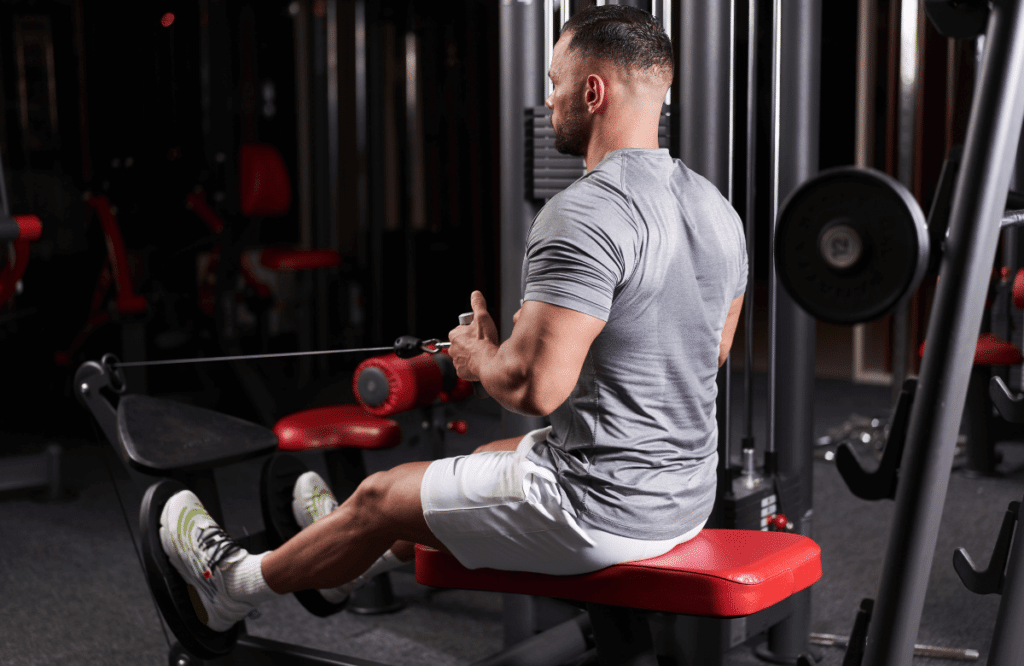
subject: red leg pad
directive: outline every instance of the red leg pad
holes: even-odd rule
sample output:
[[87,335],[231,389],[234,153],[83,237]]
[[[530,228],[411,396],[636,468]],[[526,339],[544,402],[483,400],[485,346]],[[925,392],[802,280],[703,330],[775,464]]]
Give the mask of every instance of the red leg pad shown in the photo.
[[339,405],[305,410],[284,417],[275,424],[274,431],[279,440],[278,450],[299,451],[314,449],[341,448],[380,449],[394,447],[402,441],[402,433],[396,421],[367,415],[361,408],[355,405]]

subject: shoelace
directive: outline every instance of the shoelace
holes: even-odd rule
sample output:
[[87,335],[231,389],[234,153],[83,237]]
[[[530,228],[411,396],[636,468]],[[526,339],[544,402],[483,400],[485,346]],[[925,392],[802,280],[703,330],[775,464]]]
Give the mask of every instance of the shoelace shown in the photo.
[[223,560],[242,548],[234,543],[220,527],[214,526],[208,526],[200,530],[199,543],[205,549],[211,549],[207,565],[207,569],[203,572],[204,578],[212,583],[212,573],[215,567],[220,564]]

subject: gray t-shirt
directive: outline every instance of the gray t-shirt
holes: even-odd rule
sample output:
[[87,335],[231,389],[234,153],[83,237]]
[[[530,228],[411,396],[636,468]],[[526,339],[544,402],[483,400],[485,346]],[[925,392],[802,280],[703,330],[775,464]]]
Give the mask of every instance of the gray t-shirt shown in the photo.
[[747,279],[747,257],[741,221],[729,203],[710,182],[670,156],[667,150],[624,149],[611,152],[596,168],[550,200],[535,219],[529,235],[523,269],[523,298],[579,311],[607,322],[587,354],[578,382],[568,399],[550,415],[552,428],[547,441],[536,445],[527,458],[554,471],[569,503],[584,523],[604,531],[631,538],[661,540],[681,535],[707,520],[714,502],[717,464],[716,381],[721,336],[730,304],[744,292]]

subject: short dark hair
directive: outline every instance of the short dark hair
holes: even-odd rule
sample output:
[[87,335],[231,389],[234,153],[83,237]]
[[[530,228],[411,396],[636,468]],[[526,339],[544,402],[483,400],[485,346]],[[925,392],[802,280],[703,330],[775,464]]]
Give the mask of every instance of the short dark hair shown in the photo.
[[642,73],[652,74],[671,80],[674,72],[674,60],[671,40],[665,32],[658,19],[646,11],[626,5],[590,6],[572,16],[562,27],[561,33],[572,32],[572,37],[567,52],[575,51],[583,57],[595,57],[612,63],[630,73]]

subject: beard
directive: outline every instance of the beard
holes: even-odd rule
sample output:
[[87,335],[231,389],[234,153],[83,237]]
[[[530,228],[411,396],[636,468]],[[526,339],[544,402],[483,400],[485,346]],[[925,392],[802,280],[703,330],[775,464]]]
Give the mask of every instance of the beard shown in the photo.
[[584,107],[581,101],[574,101],[558,126],[554,127],[555,133],[555,147],[558,152],[572,156],[581,157],[586,156],[586,149],[589,138]]

